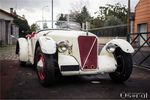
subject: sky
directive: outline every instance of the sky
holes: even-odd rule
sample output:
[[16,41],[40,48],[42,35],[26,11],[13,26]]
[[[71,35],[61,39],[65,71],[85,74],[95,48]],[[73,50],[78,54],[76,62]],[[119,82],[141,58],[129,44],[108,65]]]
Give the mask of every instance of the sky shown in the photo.
[[[44,20],[51,20],[51,2],[52,0],[0,0],[0,9],[2,9],[9,12],[9,8],[14,8],[15,11],[16,9],[17,14],[21,16],[24,15],[27,20],[29,24],[30,25],[34,23],[39,20],[42,20],[42,16]],[[105,6],[107,4],[114,4],[118,2],[120,2],[122,4],[127,6],[128,4],[128,0],[53,0],[54,9],[54,20],[58,19],[57,18],[58,14],[62,13],[67,14],[71,12],[69,11],[79,10],[84,6],[86,6],[87,7],[89,12],[91,15],[92,16],[97,16],[94,13],[99,10],[99,6]],[[131,0],[131,11],[134,11],[134,9],[139,0]]]

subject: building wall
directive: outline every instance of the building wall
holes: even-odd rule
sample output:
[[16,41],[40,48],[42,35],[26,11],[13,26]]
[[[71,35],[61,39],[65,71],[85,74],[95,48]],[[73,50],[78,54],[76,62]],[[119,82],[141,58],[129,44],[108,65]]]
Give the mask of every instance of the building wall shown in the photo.
[[0,12],[0,45],[15,44],[16,40],[18,37],[19,33],[19,29],[13,22],[14,18],[5,14],[5,13]]
[[0,20],[0,44],[1,44],[5,45],[7,40],[6,41],[6,36],[5,31],[6,33],[5,25],[6,27],[5,22],[5,20]]
[[14,24],[10,21],[8,21],[0,19],[0,45],[15,44],[17,37],[18,39],[19,33],[19,28]]
[[0,19],[11,20],[11,21],[15,19],[14,18],[9,16],[4,13],[0,12]]
[[[146,32],[150,32],[150,0],[140,0],[135,9],[135,16],[134,27],[133,31],[134,29],[134,33],[138,33],[140,29],[140,26],[143,25],[147,25],[147,29]],[[150,34],[146,35],[142,34],[146,40],[150,37]],[[143,44],[143,38],[142,40],[140,36],[139,39],[139,43],[142,44]],[[150,40],[147,41],[150,42]]]
[[148,30],[146,31],[150,32],[150,0],[140,0],[135,9],[135,18],[134,29],[134,33],[137,33],[138,31],[138,25],[141,24],[145,24],[145,22],[148,26]]
[[11,40],[11,44],[16,44],[16,42],[19,37],[19,28],[14,24],[12,24],[12,34],[10,36]]

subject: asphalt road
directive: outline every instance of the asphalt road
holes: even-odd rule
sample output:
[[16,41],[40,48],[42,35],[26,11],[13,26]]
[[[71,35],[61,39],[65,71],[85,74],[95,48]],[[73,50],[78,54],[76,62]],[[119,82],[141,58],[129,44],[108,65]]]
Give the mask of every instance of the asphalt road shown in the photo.
[[[1,65],[0,70],[1,78],[0,76],[1,84],[1,98],[14,99],[22,98],[27,99],[120,99],[124,98],[124,94],[126,93],[130,93],[134,94],[135,93],[139,93],[147,95],[146,98],[150,98],[150,75],[149,77],[150,71],[148,71],[148,70],[135,67],[134,66],[133,72],[129,80],[125,82],[120,84],[112,82],[107,74],[103,75],[81,76],[83,77],[65,77],[59,80],[52,86],[50,86],[46,88],[42,86],[39,84],[35,70],[29,65],[26,67],[21,67],[18,62],[17,60],[1,60],[0,63]],[[139,98],[141,98],[140,95]],[[131,97],[126,97],[129,98]]]
[[82,100],[91,99],[122,99],[126,98],[127,99],[143,99],[145,100],[150,99],[150,70],[145,69],[137,67],[134,67],[130,78],[126,82],[118,84],[111,81],[108,74],[100,75],[83,76],[79,77],[64,77],[59,80],[52,86],[50,86],[46,88],[40,85],[38,81],[36,73],[34,69],[31,65],[29,65],[25,67],[20,66],[18,62],[17,57],[14,53],[15,47],[11,47],[7,48],[4,48],[0,49],[0,98],[3,99],[58,99],[69,99],[67,100],[73,99],[77,100],[82,99]]

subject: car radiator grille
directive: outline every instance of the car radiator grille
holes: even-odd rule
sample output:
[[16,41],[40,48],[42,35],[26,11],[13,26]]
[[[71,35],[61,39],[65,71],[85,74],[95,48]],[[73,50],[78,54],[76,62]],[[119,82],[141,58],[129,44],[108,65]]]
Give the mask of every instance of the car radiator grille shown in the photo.
[[96,69],[97,67],[97,38],[94,36],[79,36],[78,38],[79,48],[80,54],[81,64],[81,68],[82,70],[89,69]]

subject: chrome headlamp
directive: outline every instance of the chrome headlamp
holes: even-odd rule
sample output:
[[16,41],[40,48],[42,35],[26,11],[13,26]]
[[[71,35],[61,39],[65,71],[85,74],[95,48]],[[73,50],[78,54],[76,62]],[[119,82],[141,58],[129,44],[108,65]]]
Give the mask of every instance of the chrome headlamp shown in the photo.
[[111,43],[107,45],[106,49],[107,51],[112,53],[116,50],[117,46],[114,44]]
[[62,41],[60,42],[59,42],[57,46],[58,46],[58,51],[61,53],[63,53],[67,51],[69,47],[68,42],[66,41]]

